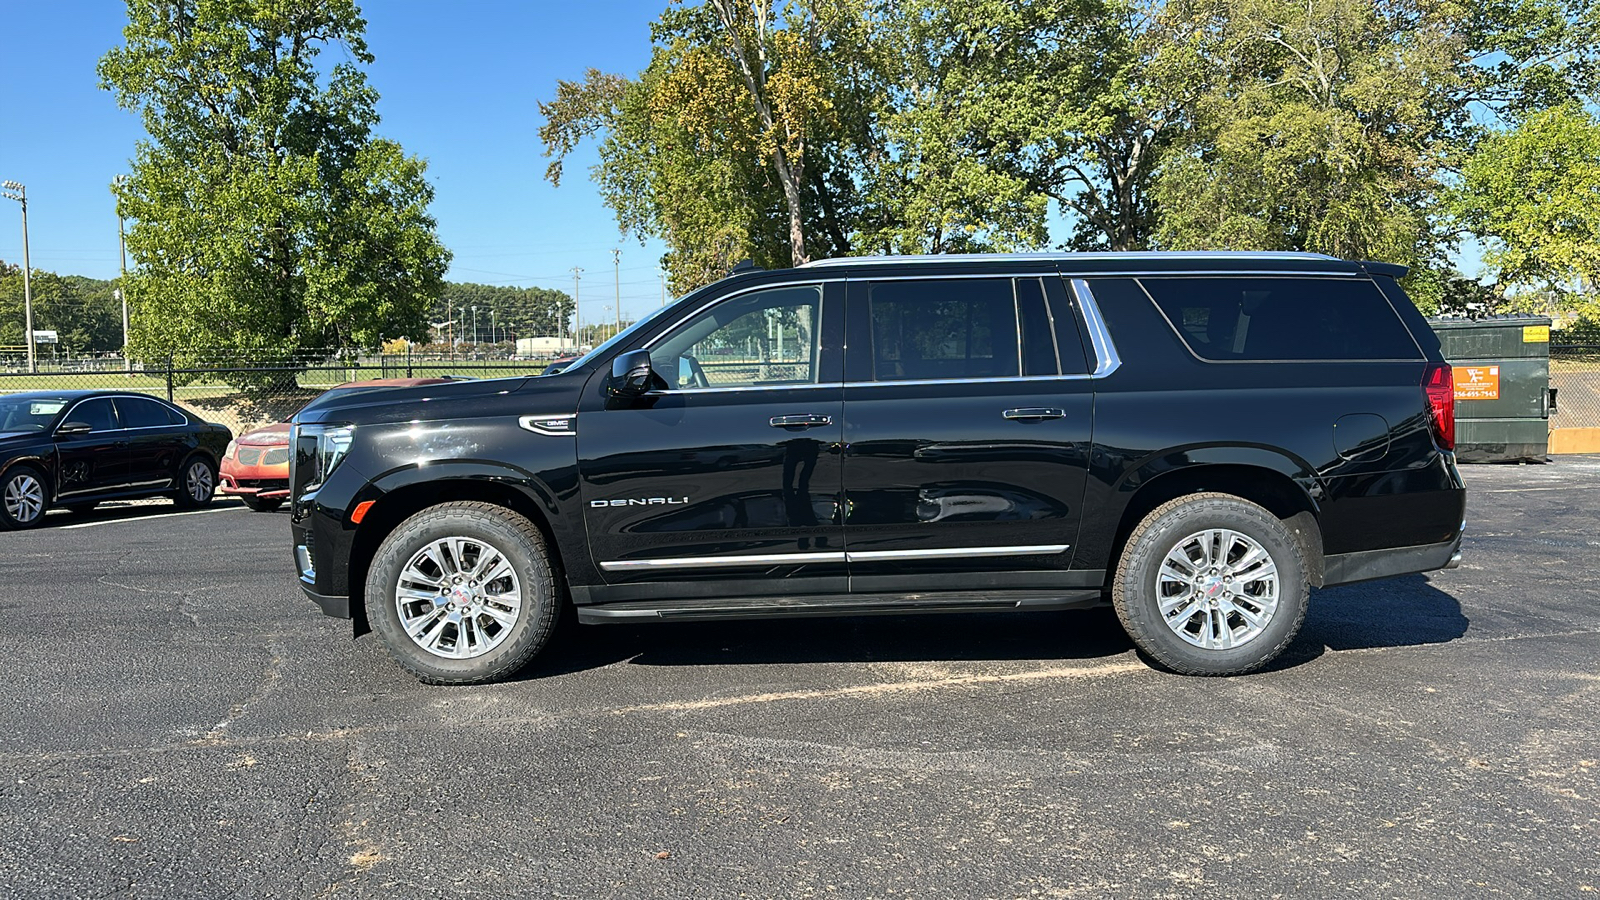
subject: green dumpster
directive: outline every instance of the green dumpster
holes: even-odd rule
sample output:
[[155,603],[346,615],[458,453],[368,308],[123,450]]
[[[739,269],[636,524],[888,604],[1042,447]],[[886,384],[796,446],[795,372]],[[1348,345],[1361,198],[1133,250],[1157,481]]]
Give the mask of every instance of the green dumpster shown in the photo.
[[1549,382],[1549,338],[1551,318],[1537,316],[1511,315],[1475,319],[1444,317],[1428,320],[1441,342],[1444,356],[1453,365],[1456,403],[1456,451],[1458,460],[1468,462],[1545,460],[1548,449],[1548,420],[1553,406]]

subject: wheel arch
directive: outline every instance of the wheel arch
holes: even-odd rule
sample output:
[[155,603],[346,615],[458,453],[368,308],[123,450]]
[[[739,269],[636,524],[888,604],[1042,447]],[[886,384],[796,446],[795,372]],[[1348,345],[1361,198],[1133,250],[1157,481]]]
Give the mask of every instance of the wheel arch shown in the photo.
[[1126,477],[1122,486],[1131,493],[1118,522],[1106,571],[1107,587],[1114,578],[1128,537],[1143,519],[1161,505],[1189,494],[1212,492],[1229,494],[1259,505],[1284,522],[1303,548],[1308,567],[1307,577],[1315,587],[1323,582],[1323,556],[1318,497],[1321,492],[1313,475],[1278,456],[1283,465],[1261,464],[1265,460],[1203,462],[1190,459],[1183,465],[1153,470],[1145,469],[1147,478]]
[[47,508],[55,506],[60,502],[57,493],[58,481],[54,466],[49,458],[40,455],[16,456],[0,465],[0,485],[6,480],[16,468],[20,466],[29,468],[39,473],[44,480]]
[[544,539],[557,586],[564,582],[561,547],[555,536],[545,500],[526,487],[503,480],[460,476],[411,481],[394,487],[374,500],[352,537],[348,568],[348,587],[353,631],[358,636],[371,630],[365,611],[364,597],[368,570],[383,540],[406,519],[429,507],[452,501],[479,501],[505,507],[531,521]]

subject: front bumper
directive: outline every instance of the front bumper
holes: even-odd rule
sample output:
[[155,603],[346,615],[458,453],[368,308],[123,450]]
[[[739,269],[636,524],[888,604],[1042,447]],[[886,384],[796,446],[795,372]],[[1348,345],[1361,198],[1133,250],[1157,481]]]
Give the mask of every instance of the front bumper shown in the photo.
[[308,586],[302,583],[301,587],[303,592],[313,603],[317,605],[326,616],[345,619],[352,618],[351,602],[349,596],[339,595],[327,595],[316,593]]

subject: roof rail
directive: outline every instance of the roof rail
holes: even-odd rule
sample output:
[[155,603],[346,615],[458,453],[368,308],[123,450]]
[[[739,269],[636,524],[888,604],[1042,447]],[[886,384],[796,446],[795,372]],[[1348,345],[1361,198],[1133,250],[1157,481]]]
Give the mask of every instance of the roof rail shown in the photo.
[[1095,251],[1091,252],[1056,252],[964,254],[904,255],[838,257],[811,261],[798,268],[810,268],[849,265],[887,265],[1008,261],[1013,262],[1066,260],[1121,260],[1158,259],[1178,260],[1189,259],[1294,260],[1339,261],[1336,257],[1314,253],[1281,251],[1143,251],[1121,252]]

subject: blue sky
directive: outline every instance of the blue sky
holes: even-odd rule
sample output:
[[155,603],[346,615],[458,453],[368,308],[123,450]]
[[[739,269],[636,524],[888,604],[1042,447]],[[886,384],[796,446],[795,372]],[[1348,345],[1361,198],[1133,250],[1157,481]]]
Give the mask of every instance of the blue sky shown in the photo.
[[[454,253],[450,280],[572,289],[571,267],[583,267],[582,297],[585,321],[599,316],[615,297],[612,248],[622,248],[620,279],[624,317],[640,315],[661,303],[657,264],[663,247],[622,238],[586,173],[595,160],[588,148],[567,163],[567,176],[559,190],[546,183],[536,101],[552,97],[557,78],[579,78],[589,66],[632,76],[649,61],[649,24],[666,6],[666,0],[609,0],[605,4],[503,0],[369,0],[362,5],[375,62],[368,74],[380,94],[381,133],[428,160],[441,239]],[[17,180],[28,187],[31,263],[37,269],[107,278],[118,271],[117,221],[108,184],[116,174],[127,171],[135,143],[145,135],[137,115],[118,108],[110,93],[99,89],[94,66],[107,49],[121,43],[126,9],[119,0],[53,0],[7,4],[6,41],[0,47],[0,180]],[[0,259],[21,263],[21,220],[15,203],[0,200]]]

